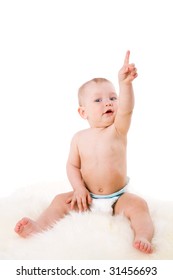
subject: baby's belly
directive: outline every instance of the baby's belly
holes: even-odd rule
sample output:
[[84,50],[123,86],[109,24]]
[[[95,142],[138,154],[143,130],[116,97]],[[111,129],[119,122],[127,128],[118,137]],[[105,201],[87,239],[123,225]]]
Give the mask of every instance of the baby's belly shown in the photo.
[[88,190],[93,193],[98,194],[110,194],[119,190],[125,186],[127,182],[126,168],[124,168],[120,170],[115,170],[110,167],[109,169],[103,171],[102,169],[97,168],[87,171],[89,170],[81,170],[82,176]]

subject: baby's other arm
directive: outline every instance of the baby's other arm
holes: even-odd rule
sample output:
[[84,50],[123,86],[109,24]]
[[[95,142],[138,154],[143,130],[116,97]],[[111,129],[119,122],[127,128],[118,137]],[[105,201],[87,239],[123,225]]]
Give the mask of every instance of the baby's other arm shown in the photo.
[[118,75],[119,81],[119,90],[120,88],[119,97],[119,101],[117,113],[115,120],[115,126],[118,131],[122,134],[126,135],[130,126],[131,118],[134,106],[134,94],[133,89],[132,82],[137,76],[137,69],[136,69],[134,64],[129,64],[130,51],[127,51],[125,58],[123,67],[120,70]]
[[70,150],[68,159],[66,167],[67,171],[67,175],[70,182],[74,191],[73,198],[69,201],[67,201],[67,203],[71,203],[71,210],[72,208],[73,210],[76,203],[80,211],[84,211],[88,209],[88,204],[92,203],[91,202],[91,197],[89,192],[86,188],[80,170],[81,165],[80,161],[80,157],[77,144],[78,132],[73,138],[71,142]]

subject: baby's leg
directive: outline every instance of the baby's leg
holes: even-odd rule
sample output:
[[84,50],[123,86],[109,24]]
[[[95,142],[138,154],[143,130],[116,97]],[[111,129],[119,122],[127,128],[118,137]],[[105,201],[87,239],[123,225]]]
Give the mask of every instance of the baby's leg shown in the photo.
[[32,234],[46,230],[51,227],[52,227],[53,223],[54,223],[62,218],[67,214],[69,213],[70,209],[70,205],[65,202],[72,197],[73,192],[69,192],[69,193],[60,194],[56,196],[55,197],[49,206],[40,216],[36,221],[34,221],[26,217],[19,221],[16,225],[14,230],[17,233],[22,237],[26,237]]
[[129,193],[125,193],[125,194],[121,196],[115,205],[114,210],[114,212],[118,214],[123,213],[124,213],[126,217],[130,219],[132,230],[133,228],[135,236],[134,240],[134,244],[133,242],[135,248],[145,253],[152,253],[153,250],[151,242],[154,233],[154,229],[152,221],[149,212],[147,204],[143,199],[135,195]]

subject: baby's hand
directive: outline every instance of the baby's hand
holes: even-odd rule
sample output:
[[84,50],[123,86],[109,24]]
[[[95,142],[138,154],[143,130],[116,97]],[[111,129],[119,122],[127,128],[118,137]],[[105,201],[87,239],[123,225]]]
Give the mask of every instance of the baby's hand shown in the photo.
[[73,196],[69,202],[71,202],[71,210],[73,210],[75,206],[76,203],[79,209],[79,211],[86,211],[88,209],[88,205],[91,204],[92,199],[91,198],[89,191],[84,187],[79,189],[78,189],[74,191]]
[[119,79],[119,83],[121,84],[122,82],[126,84],[130,84],[138,75],[137,73],[137,69],[135,68],[135,64],[129,64],[130,51],[127,51],[126,54],[123,67],[120,70],[118,75]]

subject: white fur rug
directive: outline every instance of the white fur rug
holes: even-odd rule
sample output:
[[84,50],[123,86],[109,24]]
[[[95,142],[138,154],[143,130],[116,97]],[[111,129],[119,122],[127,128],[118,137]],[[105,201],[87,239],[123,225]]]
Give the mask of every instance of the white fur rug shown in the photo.
[[155,227],[155,235],[153,239],[153,243],[155,247],[155,252],[150,255],[143,254],[132,247],[133,234],[128,221],[124,216],[112,216],[100,214],[87,213],[79,214],[74,212],[55,224],[54,228],[26,239],[21,238],[15,233],[13,229],[17,221],[24,216],[28,216],[34,219],[48,206],[54,195],[63,191],[69,191],[69,189],[60,183],[54,183],[52,184],[43,184],[20,189],[15,193],[9,197],[0,200],[0,259],[8,260],[9,259],[50,259],[73,260],[78,259],[83,260],[87,259],[94,260],[119,259],[117,260],[128,259],[156,259],[173,259],[173,202],[155,201],[148,201],[152,217]]

